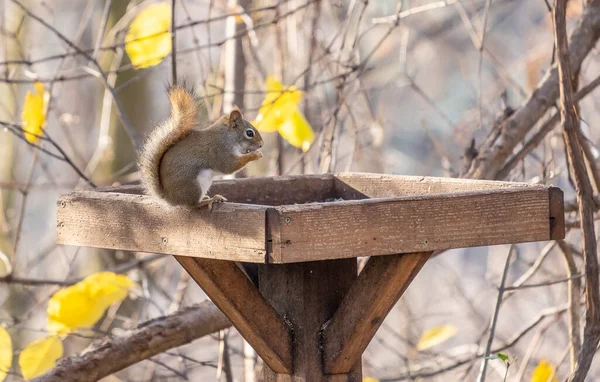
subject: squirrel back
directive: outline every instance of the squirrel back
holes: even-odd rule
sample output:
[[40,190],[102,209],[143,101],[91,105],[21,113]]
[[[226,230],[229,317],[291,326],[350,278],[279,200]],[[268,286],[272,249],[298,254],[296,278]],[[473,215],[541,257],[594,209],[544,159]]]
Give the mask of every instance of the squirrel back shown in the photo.
[[164,188],[160,179],[160,167],[162,159],[167,150],[184,138],[200,123],[202,117],[208,118],[208,116],[201,115],[201,110],[207,111],[200,107],[200,102],[194,94],[193,90],[185,88],[185,85],[173,85],[167,91],[168,97],[171,107],[171,114],[169,118],[150,133],[140,153],[139,160],[139,165],[141,172],[142,181],[146,186],[150,194],[164,200]]

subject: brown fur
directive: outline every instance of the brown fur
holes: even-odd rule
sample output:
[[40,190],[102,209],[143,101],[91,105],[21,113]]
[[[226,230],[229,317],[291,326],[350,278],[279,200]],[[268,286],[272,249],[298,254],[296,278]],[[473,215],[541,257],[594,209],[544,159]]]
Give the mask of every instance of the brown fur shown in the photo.
[[[167,91],[171,105],[171,116],[150,134],[140,154],[139,164],[143,182],[149,194],[163,200],[172,205],[196,206],[208,190],[202,190],[196,178],[201,170],[211,170],[218,173],[231,174],[241,169],[249,162],[261,158],[262,154],[258,149],[262,147],[263,141],[258,131],[244,118],[237,107],[228,115],[223,116],[215,123],[203,129],[198,104],[198,102],[192,91],[176,85]],[[254,137],[249,139],[245,134],[247,129],[253,129]]]

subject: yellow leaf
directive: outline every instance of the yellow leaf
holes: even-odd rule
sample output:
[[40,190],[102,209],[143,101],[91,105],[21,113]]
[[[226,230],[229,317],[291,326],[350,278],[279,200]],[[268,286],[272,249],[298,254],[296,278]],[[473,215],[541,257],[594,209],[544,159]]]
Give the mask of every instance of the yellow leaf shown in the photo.
[[279,126],[285,122],[297,109],[297,105],[300,101],[302,97],[302,93],[293,86],[286,88],[272,76],[268,76],[266,80],[266,91],[265,98],[258,112],[256,119],[253,123],[259,131],[268,132],[273,132],[278,130]]
[[114,303],[121,301],[127,297],[129,289],[135,285],[130,279],[123,275],[118,275],[111,272],[100,272],[89,276],[80,282],[56,292],[49,300],[47,310],[48,322],[47,327],[50,333],[65,334],[81,328],[89,328],[99,321],[107,309]]
[[150,5],[137,15],[130,25],[127,33],[125,37],[125,49],[135,69],[150,67],[159,64],[171,51],[171,33],[169,32],[171,23],[171,8],[169,4],[165,2]]
[[362,382],[379,382],[379,379],[371,377],[363,377]]
[[31,93],[31,91],[27,91],[24,101],[22,111],[23,130],[25,131],[25,137],[29,142],[34,143],[40,140],[38,136],[42,134],[46,119],[46,106],[47,98],[45,95],[45,89],[43,84],[39,82],[34,82],[35,93]]
[[100,299],[107,309],[111,305],[126,298],[130,287],[136,286],[134,282],[124,275],[120,275],[110,272],[99,272],[86,277],[81,283],[86,285],[92,298],[93,299]]
[[553,364],[543,358],[538,364],[534,370],[530,382],[559,382],[558,378],[554,375],[555,373],[555,368]]
[[[11,274],[12,272],[12,266],[9,258],[5,253],[0,250],[0,277],[5,277]],[[0,305],[2,304],[0,301]]]
[[446,341],[452,337],[457,334],[457,328],[452,325],[442,325],[440,326],[434,327],[424,332],[416,346],[417,350],[422,351],[431,348],[440,344]]
[[11,339],[7,331],[0,325],[0,382],[4,381],[6,377],[7,373],[11,366],[13,353],[12,344]]
[[63,356],[63,346],[61,340],[56,336],[49,336],[51,337],[42,338],[31,343],[24,349],[20,353],[18,362],[24,377],[27,380],[31,379],[43,374],[54,366],[57,359]]
[[77,284],[56,292],[50,299],[48,303],[47,312],[48,319],[47,328],[50,333],[57,334],[65,334],[76,330],[79,328],[87,328],[93,326],[102,316],[105,310],[105,306],[102,302],[92,299],[88,290],[85,285]]
[[295,111],[279,128],[280,135],[293,146],[296,147],[301,148],[303,152],[307,151],[314,140],[314,134],[311,127],[304,117],[299,111]]
[[266,91],[265,98],[258,112],[256,119],[252,122],[259,131],[266,132],[271,132],[278,131],[281,136],[293,146],[301,148],[306,152],[314,140],[314,133],[310,125],[299,110],[298,105],[302,98],[302,93],[294,86],[285,87],[272,76],[268,76],[266,80]]

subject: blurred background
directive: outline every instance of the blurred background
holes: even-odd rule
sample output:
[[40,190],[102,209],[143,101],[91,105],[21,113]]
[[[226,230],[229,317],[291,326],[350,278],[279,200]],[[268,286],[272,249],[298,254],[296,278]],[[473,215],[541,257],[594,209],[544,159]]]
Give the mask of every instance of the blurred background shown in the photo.
[[[112,0],[0,0],[0,140],[0,321],[12,338],[15,356],[7,380],[23,380],[16,361],[20,348],[45,335],[47,299],[73,280],[104,270],[122,272],[141,285],[141,292],[111,307],[93,329],[81,335],[70,335],[63,341],[65,356],[79,353],[94,340],[207,299],[171,257],[56,245],[56,198],[74,189],[138,182],[135,144],[170,113],[164,88],[172,82],[174,61],[177,76],[194,85],[213,119],[237,104],[248,119],[255,119],[266,99],[268,77],[302,92],[302,99],[294,105],[307,123],[295,124],[293,133],[263,132],[265,158],[251,164],[237,177],[348,171],[430,176],[473,177],[553,184],[563,188],[568,211],[566,241],[446,251],[428,262],[384,323],[363,357],[363,375],[381,380],[468,381],[477,379],[507,255],[512,250],[505,286],[546,283],[538,287],[514,289],[500,307],[493,348],[511,357],[506,381],[530,380],[541,360],[552,365],[560,381],[571,373],[568,298],[568,278],[577,281],[583,268],[578,217],[574,210],[575,194],[569,178],[560,123],[551,124],[537,142],[529,141],[558,110],[552,107],[540,111],[494,171],[478,177],[472,166],[479,150],[495,132],[501,131],[501,122],[526,108],[531,94],[544,94],[545,73],[555,63],[551,4],[543,0],[379,0],[241,0],[235,1],[175,0],[175,50],[171,49],[171,35],[157,46],[125,49],[131,22],[156,1]],[[216,334],[132,366],[106,379],[112,381],[204,380],[253,381],[247,369],[262,366],[233,328],[224,337]],[[578,105],[581,132],[585,137],[589,173],[594,180],[599,133],[592,129],[598,119],[600,93],[591,91]],[[33,140],[22,134],[26,93],[44,98],[44,123]],[[592,48],[577,77],[582,88],[598,76],[598,52]],[[570,32],[586,14],[582,0],[570,0],[566,15]],[[453,333],[430,348],[417,350],[419,341],[430,328]],[[503,381],[507,370],[504,361],[490,360],[487,381]],[[170,12],[152,16],[141,29],[170,27]],[[600,378],[600,365],[593,364],[587,379]],[[159,57],[149,61],[139,57],[144,48]],[[224,371],[221,364],[224,340],[227,363]],[[583,299],[583,288],[578,281],[577,298]],[[311,143],[298,147],[292,138]],[[581,305],[579,320],[584,321],[585,307]],[[506,168],[513,154],[521,154]],[[547,103],[554,105],[558,92]]]

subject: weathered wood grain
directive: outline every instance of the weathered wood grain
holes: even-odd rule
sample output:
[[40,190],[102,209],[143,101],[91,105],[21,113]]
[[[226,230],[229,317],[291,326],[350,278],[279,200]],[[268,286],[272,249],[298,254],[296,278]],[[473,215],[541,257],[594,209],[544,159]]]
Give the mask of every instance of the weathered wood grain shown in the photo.
[[331,382],[336,381],[361,382],[361,363],[357,364],[342,375],[326,375],[324,369],[321,337],[320,333],[324,324],[333,316],[342,300],[357,278],[357,259],[344,259],[339,260],[277,265],[259,265],[259,289],[265,297],[292,327],[294,339],[293,346],[293,357],[294,361],[293,372],[288,375],[281,375],[265,367],[265,382],[308,382]]
[[[362,200],[297,206],[284,206],[276,208],[278,215],[270,213],[268,226],[272,232],[272,250],[268,259],[274,262],[287,263],[316,260],[430,251],[446,249],[548,240],[560,237],[560,229],[551,228],[551,216],[550,205],[549,188],[508,188],[489,191]],[[552,219],[553,225],[561,219]]]
[[548,189],[548,186],[529,183],[479,180],[451,178],[393,175],[365,173],[340,173],[335,175],[335,190],[338,197],[348,200],[374,198],[412,196],[456,193],[520,188],[535,189]]
[[220,194],[226,197],[230,201],[241,203],[259,204],[263,205],[272,206],[317,202],[322,202],[335,197],[334,180],[333,175],[329,174],[322,175],[283,176],[271,177],[247,178],[215,181],[209,190],[209,194]]
[[195,209],[175,208],[156,203],[146,196],[115,193],[103,193],[91,191],[79,191],[60,198],[57,207],[57,243],[64,244],[145,252],[195,256],[253,262],[264,262],[266,254],[265,241],[265,213],[266,207],[228,203],[215,206],[211,214],[207,209]]
[[292,339],[289,327],[282,318],[260,293],[235,262],[182,256],[174,256],[178,261],[211,299],[215,304],[228,318],[244,338],[271,369],[280,373],[292,373]]
[[564,238],[566,232],[565,226],[564,203],[564,198],[563,191],[560,189],[555,187],[551,187],[549,191],[550,192],[549,197],[550,210],[551,238],[554,240],[559,240]]
[[[58,209],[58,243],[67,244],[263,263],[282,263],[391,254],[564,238],[563,192],[553,187],[519,183],[347,173],[336,175],[299,176],[224,180],[215,182],[213,191],[224,195],[231,201],[215,207],[211,215],[206,209],[192,210],[165,206],[137,193],[140,189],[136,186],[74,192],[60,199]],[[336,196],[352,200],[322,203]],[[234,203],[241,201],[255,203],[260,205]]]
[[[333,174],[317,174],[315,175],[304,175],[248,178],[215,180],[208,191],[208,195],[220,194],[227,198],[229,202],[274,206],[286,204],[291,204],[315,202],[322,202],[335,197],[334,178]],[[142,185],[126,185],[115,187],[106,187],[95,189],[95,192],[136,194],[141,195],[145,193]]]
[[332,319],[327,323],[323,333],[325,371],[329,374],[343,374],[351,370],[356,363],[360,362],[362,354],[389,312],[430,256],[432,252],[374,257],[370,258],[356,281],[349,290]]

